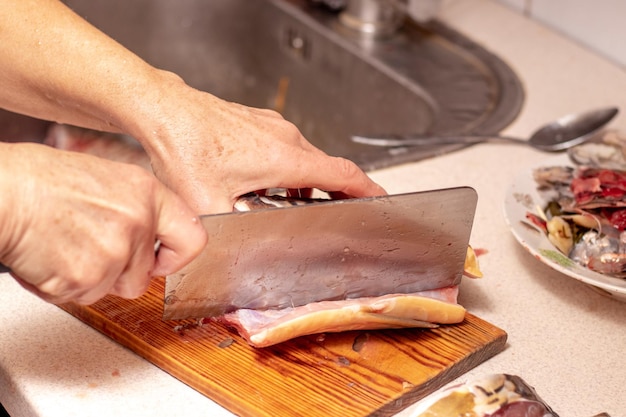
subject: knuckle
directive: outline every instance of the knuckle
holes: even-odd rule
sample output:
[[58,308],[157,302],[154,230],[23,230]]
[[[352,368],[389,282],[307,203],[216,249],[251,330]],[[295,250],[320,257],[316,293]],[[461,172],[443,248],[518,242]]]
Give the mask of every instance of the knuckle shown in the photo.
[[343,177],[347,178],[351,178],[355,176],[361,172],[355,163],[345,158],[341,157],[336,157],[335,160],[338,173]]

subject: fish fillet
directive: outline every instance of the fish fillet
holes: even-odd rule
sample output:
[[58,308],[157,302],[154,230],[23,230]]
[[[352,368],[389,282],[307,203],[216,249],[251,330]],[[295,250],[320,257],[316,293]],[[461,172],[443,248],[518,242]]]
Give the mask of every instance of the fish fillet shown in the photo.
[[267,310],[263,311],[242,309],[227,314],[217,319],[234,327],[253,347],[265,347],[280,343],[303,335],[354,330],[367,330],[401,328],[432,328],[442,324],[451,324],[463,321],[466,310],[456,302],[459,287],[449,287],[444,289],[427,291],[413,294],[393,294],[377,297],[367,297],[345,300],[316,302],[303,306],[278,310]]

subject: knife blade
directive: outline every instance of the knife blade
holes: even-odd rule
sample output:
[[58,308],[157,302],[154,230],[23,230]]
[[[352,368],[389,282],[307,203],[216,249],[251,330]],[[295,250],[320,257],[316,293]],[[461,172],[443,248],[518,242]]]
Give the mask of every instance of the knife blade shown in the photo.
[[392,293],[408,293],[454,285],[460,283],[477,201],[476,191],[469,187],[452,188],[377,197],[327,201],[297,206],[201,216],[201,221],[208,233],[209,242],[201,254],[179,272],[166,277],[163,320],[218,316],[239,308],[260,309],[294,307],[318,301],[382,295]]

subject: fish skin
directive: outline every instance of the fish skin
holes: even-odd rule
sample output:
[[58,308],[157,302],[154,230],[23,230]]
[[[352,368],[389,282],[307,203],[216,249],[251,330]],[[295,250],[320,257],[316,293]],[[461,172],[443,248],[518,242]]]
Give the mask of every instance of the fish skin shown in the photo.
[[355,330],[368,330],[400,328],[434,328],[441,324],[452,324],[462,322],[465,316],[465,309],[457,303],[458,286],[410,294],[391,294],[383,296],[311,303],[303,306],[278,310],[261,310],[240,309],[215,319],[234,327],[249,344],[257,348],[270,346],[304,335]]

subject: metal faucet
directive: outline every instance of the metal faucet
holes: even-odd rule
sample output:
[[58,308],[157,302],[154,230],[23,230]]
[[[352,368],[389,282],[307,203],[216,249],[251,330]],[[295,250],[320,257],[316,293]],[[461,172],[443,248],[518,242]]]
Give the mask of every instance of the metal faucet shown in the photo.
[[365,35],[378,36],[383,36],[393,34],[400,28],[406,14],[407,7],[406,2],[410,0],[310,0],[314,3],[321,4],[334,11],[339,11],[339,19],[340,23],[349,28]]
[[406,13],[406,2],[402,0],[346,0],[344,8],[340,14],[339,19],[341,23],[350,28],[369,35],[378,36],[385,36],[395,33],[401,26],[404,20]]
[[425,23],[435,17],[440,5],[440,0],[311,0],[315,3],[321,3],[331,10],[339,11],[339,22],[349,28],[365,35],[373,37],[384,37],[396,33],[401,27],[407,17],[419,23]]

